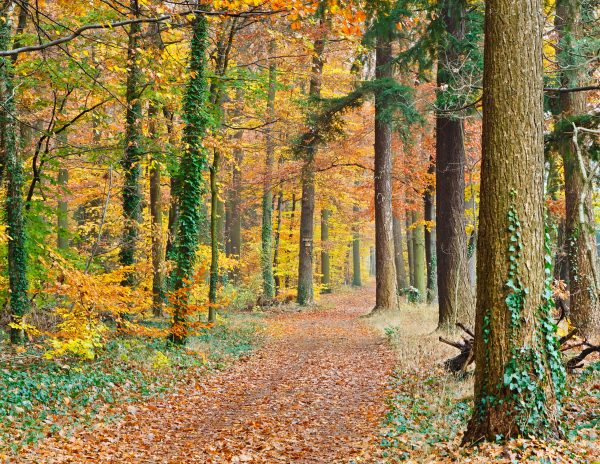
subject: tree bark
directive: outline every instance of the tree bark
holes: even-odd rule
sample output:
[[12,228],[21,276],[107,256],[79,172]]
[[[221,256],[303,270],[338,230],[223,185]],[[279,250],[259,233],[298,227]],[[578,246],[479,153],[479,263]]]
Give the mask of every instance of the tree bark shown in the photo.
[[[352,228],[353,235],[352,250],[352,266],[353,272],[352,285],[356,287],[362,287],[361,257],[360,244],[360,229],[357,223]],[[359,209],[358,206],[354,206],[354,211],[358,213]]]
[[[0,149],[4,156],[4,167],[7,183],[5,206],[8,241],[8,251],[7,260],[9,283],[9,294],[11,321],[14,325],[10,330],[10,339],[12,344],[20,344],[25,342],[25,333],[21,327],[24,317],[29,310],[30,306],[28,295],[29,285],[27,277],[27,260],[23,192],[23,171],[21,159],[18,154],[15,91],[12,63],[8,58],[0,58],[0,98],[3,103],[0,107],[0,138],[2,145]],[[0,10],[0,14],[4,19],[0,21],[0,49],[9,50],[12,35],[10,18],[12,13],[13,2],[5,1]]]
[[[314,219],[315,197],[315,183],[314,160],[317,146],[311,146],[306,151],[301,175],[302,189],[302,195],[300,219],[300,234],[298,280],[297,301],[299,305],[311,305],[314,301],[313,276],[314,242]],[[326,37],[320,37],[315,40],[314,45],[311,76],[309,90],[309,97],[316,99],[320,97],[321,93]],[[321,26],[325,22],[321,20]]]
[[[446,113],[439,112],[436,116],[436,215],[437,237],[436,250],[439,309],[438,330],[453,330],[457,322],[472,323],[474,319],[474,299],[469,282],[465,209],[465,168],[464,125],[463,120]],[[467,3],[463,0],[444,0],[442,4],[442,16],[447,32],[451,38],[439,51],[437,82],[439,89],[451,82],[453,70],[460,55],[457,42],[465,39]]]
[[329,219],[331,214],[331,210],[323,209],[321,213],[321,245],[322,249],[321,254],[321,263],[322,285],[322,293],[331,293],[330,257],[328,249],[329,239]]
[[477,257],[477,295],[475,345],[475,405],[464,441],[474,443],[484,440],[504,440],[521,436],[547,438],[560,436],[558,404],[563,393],[565,375],[551,317],[551,268],[548,248],[545,244],[544,207],[543,85],[542,40],[543,23],[541,0],[487,0],[486,5],[483,116],[483,153]]
[[[57,248],[61,250],[68,250],[70,243],[69,220],[68,186],[69,174],[69,169],[60,166],[57,177],[58,198],[57,213]],[[66,145],[67,143],[67,134],[64,130],[59,136],[59,140]]]
[[[435,251],[436,241],[436,228],[434,223],[435,207],[433,202],[434,194],[433,186],[429,186],[426,190],[424,196],[424,217],[426,224],[424,231],[426,267],[426,301],[430,304],[437,301],[437,286],[436,263],[436,255]],[[432,166],[432,172],[436,169]]]
[[[391,257],[395,256],[394,247],[392,201],[392,166],[393,162],[392,149],[392,129],[391,122],[386,120],[390,102],[385,94],[378,92],[375,96],[375,170],[374,174],[375,194],[376,277],[376,301],[374,311],[392,310],[398,308],[398,302],[395,261]],[[376,79],[389,79],[393,78],[392,61],[392,42],[387,31],[382,31],[376,40]]]
[[[562,141],[560,148],[564,169],[566,211],[565,233],[570,282],[570,310],[571,322],[579,329],[579,333],[585,337],[592,337],[600,333],[600,291],[598,263],[593,208],[593,191],[584,173],[590,171],[590,162],[584,148],[579,147],[580,155],[573,139]],[[580,32],[581,2],[576,0],[558,0],[556,8],[556,27],[559,33],[558,57],[561,68],[561,87],[576,87],[584,84],[585,66],[578,62],[576,47]],[[582,92],[560,93],[561,117],[566,118],[586,114],[586,93]]]
[[277,211],[275,233],[274,240],[273,261],[274,277],[275,291],[275,295],[279,294],[281,287],[281,277],[279,267],[279,256],[281,237],[282,218],[284,198],[283,197],[283,190],[279,190],[277,198]]
[[419,301],[425,301],[427,288],[426,281],[426,262],[424,225],[423,224],[423,217],[421,212],[412,211],[412,220],[413,224],[418,224],[414,227],[413,234],[414,272],[414,286],[419,292]]
[[[121,164],[124,172],[124,181],[122,195],[124,222],[122,244],[120,252],[120,262],[122,266],[133,266],[136,262],[136,251],[139,239],[139,227],[142,220],[142,199],[140,183],[141,171],[140,161],[142,152],[141,141],[141,127],[142,107],[140,98],[141,84],[141,70],[139,64],[139,55],[141,31],[141,24],[135,23],[130,26],[127,53],[127,61],[128,71],[126,89],[126,121],[124,142],[125,144],[124,153]],[[140,11],[138,0],[131,0],[130,9],[135,17],[139,17]],[[134,272],[128,272],[124,284],[133,285],[137,282],[137,277]]]
[[[275,150],[275,143],[270,125],[265,129],[266,147],[266,152],[262,204],[261,254],[261,262],[263,282],[263,296],[266,301],[272,300],[275,295],[275,284],[273,272],[273,238],[272,215],[272,205],[273,199],[272,184]],[[275,107],[277,70],[275,61],[271,58],[276,54],[276,42],[274,38],[270,41],[268,53],[269,53],[269,74],[267,104],[267,117],[269,121],[274,120],[275,114]]]
[[412,288],[415,286],[415,274],[414,269],[415,265],[414,256],[414,246],[412,222],[412,214],[408,211],[406,211],[406,242],[407,246],[408,268],[408,282]]
[[402,221],[394,214],[393,221],[394,244],[395,256],[395,262],[397,274],[397,285],[398,291],[399,291],[408,287],[406,268],[404,260],[402,240]]

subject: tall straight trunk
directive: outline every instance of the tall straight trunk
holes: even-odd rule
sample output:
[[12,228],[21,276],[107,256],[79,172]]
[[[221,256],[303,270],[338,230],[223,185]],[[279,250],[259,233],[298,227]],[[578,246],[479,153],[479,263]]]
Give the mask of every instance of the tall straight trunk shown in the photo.
[[[179,209],[178,192],[178,174],[171,172],[169,181],[170,197],[167,227],[167,236],[165,250],[165,258],[168,260],[174,260],[176,251],[176,241],[178,226]],[[165,120],[169,144],[172,149],[177,142],[173,124],[173,115],[166,106],[163,106],[163,115]]]
[[404,260],[402,240],[402,221],[394,214],[393,221],[394,244],[396,272],[397,276],[397,283],[398,291],[405,289],[408,285],[406,268]]
[[[136,263],[136,251],[138,243],[139,228],[142,217],[142,199],[140,183],[141,171],[140,161],[142,152],[141,141],[141,125],[142,107],[140,99],[141,83],[141,70],[139,64],[139,52],[141,33],[141,24],[134,23],[130,25],[127,53],[127,65],[128,69],[126,89],[126,110],[124,152],[121,164],[123,169],[124,179],[122,194],[124,225],[122,243],[120,253],[120,263],[124,266],[130,266]],[[139,17],[140,13],[138,0],[131,0],[130,9],[135,17]],[[123,284],[134,285],[137,279],[135,273],[129,272]]]
[[[163,206],[161,190],[161,164],[159,156],[154,155],[149,161],[150,191],[150,209],[152,241],[152,265],[153,271],[152,294],[152,309],[153,315],[158,317],[162,315],[165,298],[164,260],[165,256],[163,233]],[[158,130],[157,124],[158,110],[156,102],[151,102],[148,109],[148,128],[150,136],[155,143],[154,150],[157,150]]]
[[[57,211],[57,248],[61,250],[65,250],[69,248],[70,241],[69,224],[69,217],[68,188],[69,172],[67,168],[60,166],[57,177],[58,198]],[[67,132],[64,131],[59,134],[58,138],[61,143],[66,146],[68,141],[67,138]]]
[[[234,282],[239,282],[239,262],[241,254],[241,242],[242,236],[241,229],[242,219],[241,202],[242,184],[243,180],[241,167],[243,162],[243,151],[241,147],[237,146],[234,150],[234,162],[232,168],[232,179],[227,202],[227,213],[229,223],[227,227],[227,250],[228,256],[236,259],[238,263],[232,271],[231,276]],[[240,143],[243,135],[242,130],[235,137]]]
[[468,443],[517,437],[555,438],[560,435],[560,399],[564,390],[565,375],[552,320],[550,247],[545,241],[544,207],[543,76],[543,20],[541,0],[488,0],[486,4],[483,109],[483,145],[477,266],[477,296],[475,342],[475,406],[464,440]]
[[413,248],[414,270],[414,286],[419,292],[419,301],[425,301],[427,288],[426,283],[426,263],[425,240],[425,228],[423,224],[423,217],[421,212],[412,211],[412,222],[416,225],[413,230]]
[[275,295],[279,294],[281,287],[281,276],[279,270],[279,257],[281,237],[282,218],[283,210],[283,204],[284,200],[283,195],[283,190],[280,190],[277,197],[277,211],[275,232],[274,241],[273,261],[274,277],[275,291]]
[[[452,329],[457,322],[472,323],[474,316],[474,300],[469,282],[465,209],[465,166],[464,125],[463,120],[446,113],[438,112],[436,116],[436,211],[437,241],[436,247],[439,308],[438,328],[443,330]],[[459,42],[465,39],[467,2],[463,0],[442,0],[442,17],[450,39],[439,49],[437,82],[439,90],[452,82],[452,74],[460,55]],[[443,96],[443,90],[438,91]]]
[[[315,182],[314,161],[317,146],[311,146],[305,151],[301,176],[302,188],[302,195],[300,219],[300,235],[297,302],[301,305],[309,305],[313,303],[314,299],[313,279],[314,237]],[[324,61],[325,37],[320,37],[315,40],[314,45],[311,76],[309,90],[309,97],[315,99],[320,98],[321,92]],[[325,21],[321,20],[322,26]]]
[[408,273],[409,283],[411,287],[415,287],[415,274],[414,270],[415,266],[414,255],[414,243],[413,236],[414,232],[412,218],[412,213],[407,211],[406,214],[406,241],[407,245],[408,267]]
[[184,344],[187,337],[187,322],[189,294],[194,275],[201,217],[201,207],[205,190],[203,173],[207,168],[207,157],[203,142],[209,122],[205,108],[208,102],[207,61],[206,53],[208,45],[208,23],[204,15],[197,13],[194,20],[190,54],[190,72],[183,103],[182,117],[185,123],[183,134],[184,149],[179,170],[178,189],[178,231],[174,256],[176,264],[173,279],[173,289],[179,293],[174,312],[172,332],[169,338],[175,344]]
[[[7,261],[9,281],[9,292],[11,319],[10,339],[13,344],[22,344],[25,340],[24,331],[21,327],[23,318],[29,310],[30,306],[28,295],[29,286],[27,276],[26,232],[25,228],[23,190],[23,172],[22,163],[18,153],[15,90],[13,79],[12,62],[6,58],[0,58],[0,98],[3,103],[0,107],[0,138],[1,142],[0,151],[4,156],[3,162],[6,176],[7,186],[5,209],[8,240],[8,252]],[[11,25],[10,18],[12,13],[13,5],[12,1],[5,1],[0,10],[0,49],[8,50],[11,44]]]
[[[275,295],[275,284],[273,272],[273,241],[272,218],[272,204],[273,200],[272,183],[275,149],[275,142],[270,125],[265,129],[266,147],[266,152],[262,204],[261,254],[261,262],[263,281],[263,296],[267,301],[272,300]],[[277,76],[276,62],[270,58],[275,55],[276,49],[276,42],[274,38],[270,40],[269,49],[269,74],[267,104],[267,116],[269,121],[274,120],[275,114],[276,82]]]
[[429,186],[424,193],[424,217],[426,224],[424,231],[426,266],[426,300],[428,304],[437,301],[437,286],[436,263],[436,255],[435,251],[436,241],[436,231],[434,223],[435,208],[433,202],[434,194],[433,187]]
[[[295,223],[296,203],[297,203],[296,194],[292,192],[292,198],[290,210],[290,220],[289,227],[288,240],[291,241],[293,236],[293,232]],[[286,273],[285,282],[285,287],[288,288],[290,287],[290,275]]]
[[[580,153],[570,137],[561,143],[560,149],[563,160],[564,170],[566,210],[565,233],[570,282],[570,314],[572,323],[579,329],[581,335],[591,337],[600,333],[600,288],[593,205],[593,188],[585,173],[590,171],[590,160],[583,147],[579,147]],[[581,38],[580,26],[581,2],[577,0],[558,0],[556,8],[556,27],[559,33],[559,44],[558,57],[561,68],[561,86],[567,88],[577,87],[584,84],[585,66],[577,56],[577,40]],[[575,117],[586,113],[586,93],[580,92],[560,93],[560,104],[563,118]]]
[[215,322],[216,318],[217,290],[219,275],[219,213],[218,209],[219,197],[218,174],[221,156],[219,149],[215,149],[213,153],[213,161],[210,167],[210,189],[211,199],[210,222],[211,254],[209,284],[209,301],[208,322],[211,323]]
[[321,213],[321,247],[322,245],[321,258],[322,289],[322,293],[330,293],[331,291],[330,259],[328,248],[329,240],[329,219],[331,215],[331,210],[323,209]]
[[[395,261],[391,258],[395,256],[394,247],[392,201],[392,127],[391,122],[387,120],[390,102],[385,92],[378,92],[375,96],[375,170],[374,174],[375,196],[375,226],[376,248],[376,301],[374,311],[390,310],[398,308],[398,302]],[[383,31],[377,38],[376,51],[376,79],[389,79],[393,78],[392,61],[392,41],[387,31]]]
[[[352,249],[352,266],[353,272],[352,285],[356,287],[362,287],[361,259],[360,240],[360,227],[356,223],[352,229],[353,236]],[[359,207],[355,205],[353,209],[355,213],[359,211]]]

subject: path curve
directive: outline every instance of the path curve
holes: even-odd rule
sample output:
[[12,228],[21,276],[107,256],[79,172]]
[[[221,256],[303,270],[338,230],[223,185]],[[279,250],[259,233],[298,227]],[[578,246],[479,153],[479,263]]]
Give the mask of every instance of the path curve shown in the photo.
[[178,387],[172,394],[129,408],[123,421],[95,427],[93,431],[83,431],[68,439],[56,437],[43,441],[36,450],[31,450],[18,462],[75,463],[284,463],[335,463],[360,458],[367,463],[385,410],[386,380],[393,366],[393,356],[383,339],[358,318],[371,308],[372,292],[365,290],[323,297],[321,309],[283,314],[269,319],[269,342],[256,354],[224,371]]

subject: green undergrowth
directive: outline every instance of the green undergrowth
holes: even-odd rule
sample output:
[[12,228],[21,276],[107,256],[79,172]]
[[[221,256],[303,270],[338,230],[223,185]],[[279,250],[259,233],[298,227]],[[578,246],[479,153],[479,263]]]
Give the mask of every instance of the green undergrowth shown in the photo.
[[16,352],[3,341],[0,348],[0,455],[13,452],[44,437],[57,433],[67,436],[78,427],[98,420],[113,421],[123,409],[112,406],[132,403],[166,393],[177,383],[192,375],[202,375],[225,367],[258,347],[262,343],[263,323],[258,315],[232,315],[220,320],[216,326],[191,338],[186,348],[168,348],[164,340],[133,337],[114,337],[93,361],[84,361],[73,358],[45,359],[42,345],[29,345],[21,352]]
[[563,415],[566,437],[564,441],[518,439],[503,443],[486,443],[474,448],[464,448],[460,446],[462,434],[472,413],[472,376],[461,378],[445,373],[440,367],[432,366],[428,369],[398,369],[390,379],[387,413],[381,431],[379,463],[469,462],[478,463],[496,462],[509,463],[578,463],[595,462],[600,433],[600,362],[594,362],[580,373],[569,376],[564,403]]

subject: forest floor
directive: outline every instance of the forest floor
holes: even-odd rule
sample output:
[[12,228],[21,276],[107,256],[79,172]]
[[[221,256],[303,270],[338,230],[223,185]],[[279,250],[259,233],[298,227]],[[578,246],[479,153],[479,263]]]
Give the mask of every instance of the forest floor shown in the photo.
[[465,449],[458,446],[471,410],[473,377],[457,378],[442,371],[441,361],[454,354],[454,350],[438,342],[435,327],[437,313],[434,307],[405,305],[397,312],[361,319],[372,308],[374,288],[368,287],[360,290],[345,290],[321,297],[318,307],[300,311],[292,305],[275,311],[265,318],[267,334],[263,347],[223,370],[200,376],[190,375],[163,396],[120,406],[122,418],[108,423],[99,420],[69,436],[54,435],[24,450],[12,462],[59,463],[320,463],[511,463],[595,463],[599,456],[598,431],[600,424],[600,364],[591,365],[586,371],[570,379],[570,395],[566,402],[565,418],[570,440],[555,443],[520,440]]

